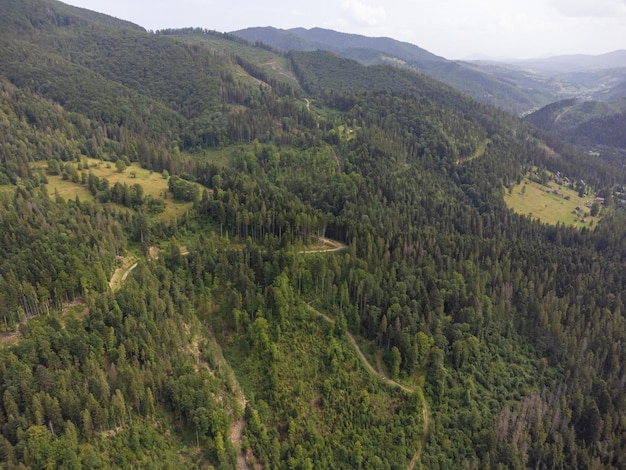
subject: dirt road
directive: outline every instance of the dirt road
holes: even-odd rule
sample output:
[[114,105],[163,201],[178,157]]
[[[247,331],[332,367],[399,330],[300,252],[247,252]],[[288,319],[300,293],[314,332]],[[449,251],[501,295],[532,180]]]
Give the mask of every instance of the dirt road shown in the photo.
[[[373,367],[361,350],[356,341],[351,333],[346,332],[346,334],[353,346],[357,354],[366,368],[370,373],[388,384],[399,388],[408,393],[416,393],[415,389],[406,386],[386,377],[380,372]],[[419,460],[423,449],[425,445],[428,432],[430,417],[428,406],[425,400],[422,400],[423,428],[423,432],[419,448],[416,451],[408,467],[408,470],[413,470],[416,464]],[[307,303],[306,305],[308,309],[328,322],[334,324],[334,320],[316,309]]]

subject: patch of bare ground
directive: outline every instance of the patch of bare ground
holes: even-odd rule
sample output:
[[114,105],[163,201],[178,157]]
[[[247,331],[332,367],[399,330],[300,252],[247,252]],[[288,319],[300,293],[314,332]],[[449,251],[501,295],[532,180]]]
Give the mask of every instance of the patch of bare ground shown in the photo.
[[0,345],[5,346],[10,346],[17,343],[19,339],[19,331],[14,331],[16,332],[6,332],[0,333]]
[[408,470],[413,470],[416,464],[419,460],[426,443],[427,433],[428,433],[430,416],[429,410],[425,400],[422,400],[423,405],[422,408],[424,426],[424,430],[421,438],[420,447],[414,455],[408,467]]
[[123,431],[125,429],[121,426],[118,426],[112,429],[101,431],[99,434],[104,437],[110,437],[115,435]]
[[119,257],[116,259],[121,260],[121,266],[117,267],[112,276],[109,282],[109,286],[111,290],[115,290],[119,288],[122,282],[127,279],[128,274],[137,266],[137,259],[133,255],[129,255],[124,257]]
[[322,237],[318,237],[318,243],[315,245],[304,250],[302,253],[316,253],[335,252],[343,250],[348,246],[338,241]]
[[[247,404],[247,400],[241,386],[238,381],[234,372],[230,365],[225,358],[221,349],[218,344],[216,339],[211,331],[209,331],[210,338],[214,343],[216,347],[214,359],[220,371],[228,377],[230,388],[236,396],[238,403],[243,412]],[[229,438],[233,446],[237,451],[237,470],[249,470],[251,467],[250,462],[255,460],[251,452],[245,453],[242,447],[243,430],[244,430],[246,423],[242,412],[242,415],[231,427],[229,431]],[[259,468],[258,464],[253,468]]]

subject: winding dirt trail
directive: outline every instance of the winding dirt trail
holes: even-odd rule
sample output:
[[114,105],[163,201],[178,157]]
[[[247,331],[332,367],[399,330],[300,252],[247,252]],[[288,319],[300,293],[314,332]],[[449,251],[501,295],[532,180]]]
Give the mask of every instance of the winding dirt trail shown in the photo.
[[337,155],[334,149],[330,144],[329,146],[332,152],[337,165],[337,169],[340,174],[341,172],[341,165]]
[[118,267],[114,272],[109,282],[109,286],[111,290],[115,290],[119,288],[124,280],[125,281],[128,275],[138,264],[137,260],[134,256],[130,255],[122,258],[122,266]]
[[323,237],[317,237],[320,244],[319,247],[314,248],[305,250],[300,252],[304,254],[317,253],[337,252],[342,250],[348,248],[345,244],[335,240],[330,239]]
[[[242,409],[245,410],[247,400],[233,370],[228,362],[225,358],[221,349],[212,331],[208,330],[208,335],[218,348],[215,356],[215,360],[219,369],[225,371],[230,381],[232,389]],[[237,470],[250,470],[246,456],[241,448],[244,427],[246,423],[243,416],[231,425],[229,432],[228,437],[234,447],[238,451],[237,458]],[[118,289],[127,278],[131,271],[137,267],[138,263],[135,257],[129,256],[122,259],[122,266],[117,268],[111,278],[109,285],[112,290]],[[151,246],[149,256],[154,259],[158,259],[158,249]],[[198,358],[201,357],[196,340],[193,351]],[[198,359],[202,366],[211,372],[209,365],[204,360]],[[185,247],[181,247],[181,255],[188,255],[189,251]]]
[[426,443],[427,433],[429,425],[430,416],[428,407],[425,400],[422,400],[423,405],[422,410],[423,414],[424,430],[422,435],[420,447],[414,455],[408,467],[408,470],[414,470],[416,463],[420,460],[422,452],[424,448]]
[[[397,387],[410,394],[416,392],[416,390],[399,383],[385,376],[380,372],[369,362],[357,343],[352,334],[346,331],[346,334],[353,346],[357,354],[368,371],[379,379],[390,385]],[[430,413],[426,401],[422,398],[422,411],[424,424],[423,431],[419,447],[416,451],[408,467],[408,470],[413,470],[415,466],[421,457],[422,451],[425,445],[429,427]],[[335,320],[329,317],[308,304],[305,304],[309,310],[322,318],[329,323],[334,324]]]

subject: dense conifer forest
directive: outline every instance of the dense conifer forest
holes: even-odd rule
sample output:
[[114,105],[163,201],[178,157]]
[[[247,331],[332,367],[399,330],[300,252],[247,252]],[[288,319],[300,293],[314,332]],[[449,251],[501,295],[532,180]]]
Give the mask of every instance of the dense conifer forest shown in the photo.
[[[593,156],[498,109],[478,103],[447,86],[413,72],[380,66],[368,67],[326,52],[279,53],[226,35],[197,29],[152,33],[132,24],[48,0],[0,0],[0,458],[3,468],[187,468],[548,469],[626,467],[626,327],[623,294],[626,290],[626,213],[621,201],[626,174],[622,163]],[[605,200],[599,224],[581,229],[515,214],[503,199],[528,173],[562,174]]]

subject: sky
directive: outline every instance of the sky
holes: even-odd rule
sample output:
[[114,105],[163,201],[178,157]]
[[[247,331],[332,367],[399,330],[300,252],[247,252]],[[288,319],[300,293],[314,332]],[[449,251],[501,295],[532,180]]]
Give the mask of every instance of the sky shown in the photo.
[[504,59],[520,59],[572,54],[600,54],[626,48],[626,0],[318,0],[314,1],[286,0],[149,0],[65,0],[69,4],[108,14],[140,25],[149,30],[186,27],[199,27],[222,32],[228,32],[255,26],[271,26],[283,29],[298,27],[310,28],[317,27],[374,37],[389,37],[414,44],[431,52],[449,59],[485,58]]

